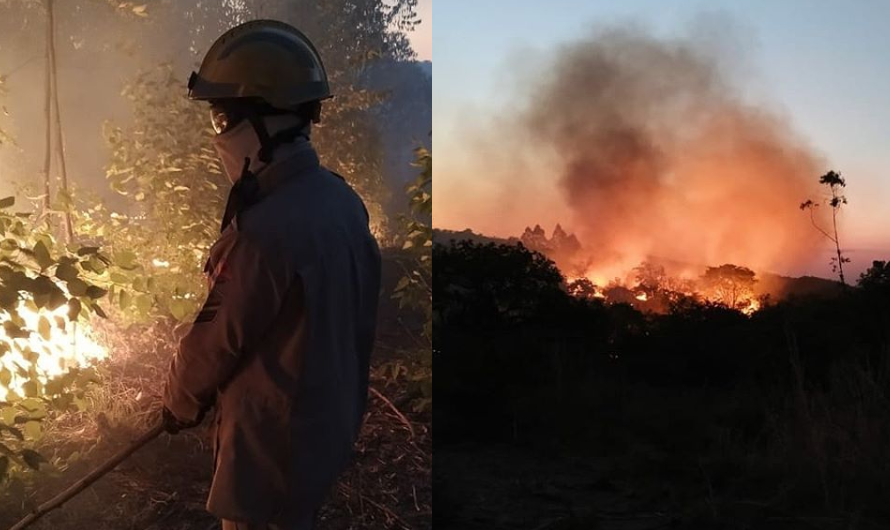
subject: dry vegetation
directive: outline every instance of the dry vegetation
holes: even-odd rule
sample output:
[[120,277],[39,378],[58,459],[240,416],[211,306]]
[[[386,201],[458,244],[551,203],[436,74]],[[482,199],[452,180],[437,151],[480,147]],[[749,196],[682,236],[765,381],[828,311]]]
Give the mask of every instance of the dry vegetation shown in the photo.
[[[414,412],[414,405],[423,396],[406,381],[406,371],[394,371],[391,366],[409,364],[410,353],[422,345],[416,342],[422,317],[396,308],[394,300],[383,300],[379,338],[373,362],[368,411],[353,463],[341,479],[321,513],[321,529],[354,529],[365,528],[422,529],[431,527],[432,503],[432,412]],[[49,423],[37,449],[51,461],[62,456],[61,468],[43,465],[40,471],[27,474],[24,480],[9,481],[0,496],[0,529],[8,526],[106,460],[153,424],[157,417],[163,381],[177,341],[172,323],[133,327],[122,333],[109,322],[95,329],[114,354],[100,368],[102,384],[93,386],[86,397],[90,407],[80,412],[66,412]],[[212,451],[206,424],[175,436],[162,435],[76,498],[34,525],[34,529],[159,530],[212,529],[217,523],[204,509],[212,468]],[[384,276],[390,289],[400,271],[391,265]]]
[[629,305],[570,296],[554,264],[519,247],[461,243],[433,250],[436,264],[437,368],[440,377],[436,455],[437,528],[598,529],[886,529],[890,516],[885,500],[890,488],[890,471],[885,456],[890,449],[890,351],[887,340],[890,267],[877,261],[856,287],[772,303],[749,315],[725,305],[692,300],[672,305],[665,314],[643,313]]

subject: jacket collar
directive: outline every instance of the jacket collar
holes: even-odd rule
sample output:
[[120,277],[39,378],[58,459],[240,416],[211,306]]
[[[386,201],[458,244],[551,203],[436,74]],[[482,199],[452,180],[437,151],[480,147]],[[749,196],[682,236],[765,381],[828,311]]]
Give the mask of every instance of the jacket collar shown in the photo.
[[298,176],[303,173],[317,169],[321,165],[318,156],[310,140],[300,138],[291,144],[286,144],[276,149],[273,161],[258,171],[256,177],[259,187],[259,199],[268,195],[284,181]]
[[249,173],[235,182],[229,193],[221,225],[220,232],[224,231],[237,215],[245,211],[260,202],[284,182],[316,169],[320,167],[319,159],[315,150],[310,141],[304,140],[285,145],[276,150],[273,161],[259,170],[256,175]]

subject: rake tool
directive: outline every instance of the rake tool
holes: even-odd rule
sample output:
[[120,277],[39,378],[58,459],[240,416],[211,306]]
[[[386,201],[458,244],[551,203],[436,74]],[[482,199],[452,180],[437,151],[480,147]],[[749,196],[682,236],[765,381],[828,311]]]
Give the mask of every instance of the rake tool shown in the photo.
[[57,508],[84,490],[99,479],[108,473],[142,447],[160,435],[164,430],[163,420],[128,445],[100,466],[68,488],[51,499],[40,505],[8,530],[20,530],[27,527],[49,512]]

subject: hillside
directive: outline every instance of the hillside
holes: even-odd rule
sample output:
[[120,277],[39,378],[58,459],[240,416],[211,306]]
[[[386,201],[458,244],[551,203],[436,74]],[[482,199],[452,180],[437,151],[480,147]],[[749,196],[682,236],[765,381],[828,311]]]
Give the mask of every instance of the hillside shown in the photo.
[[[561,226],[556,226],[552,237],[548,239],[543,229],[537,225],[533,228],[527,228],[521,237],[498,238],[478,233],[468,228],[461,231],[434,229],[433,234],[434,243],[447,245],[454,241],[468,240],[480,244],[489,243],[515,245],[521,243],[528,248],[542,253],[552,259],[559,265],[565,255],[573,255],[582,251],[580,244],[575,236],[567,234]],[[757,273],[757,282],[754,287],[754,294],[758,296],[767,295],[774,301],[790,297],[811,296],[831,297],[839,295],[843,289],[839,282],[829,279],[810,276],[793,277],[770,273]],[[667,271],[689,269],[692,264],[658,257],[649,257],[649,263],[664,267]],[[700,265],[702,271],[707,265]]]

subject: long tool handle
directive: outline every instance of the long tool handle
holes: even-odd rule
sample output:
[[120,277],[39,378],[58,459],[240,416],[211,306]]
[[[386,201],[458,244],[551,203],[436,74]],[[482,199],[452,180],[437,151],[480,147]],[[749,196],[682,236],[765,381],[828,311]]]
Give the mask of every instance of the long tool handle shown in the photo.
[[139,449],[161,434],[164,430],[163,424],[160,423],[145,433],[127,447],[123,449],[107,461],[71,486],[48,501],[42,504],[8,530],[20,530],[26,528],[47,513],[57,508],[84,490],[129,457]]

